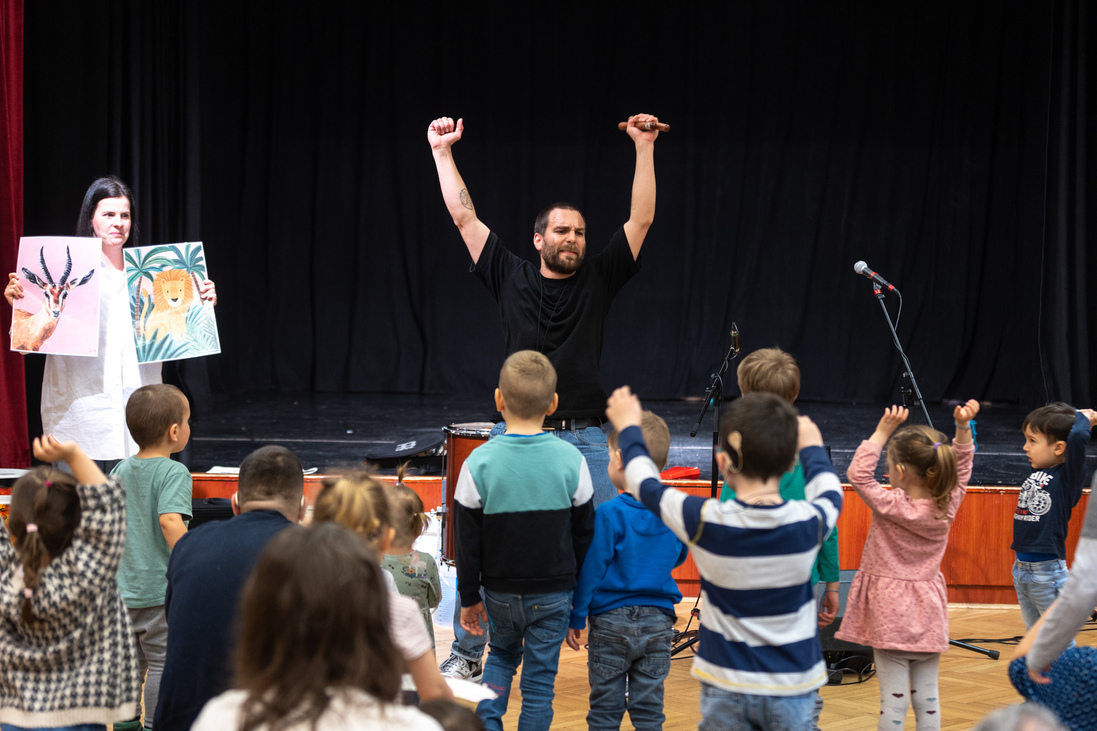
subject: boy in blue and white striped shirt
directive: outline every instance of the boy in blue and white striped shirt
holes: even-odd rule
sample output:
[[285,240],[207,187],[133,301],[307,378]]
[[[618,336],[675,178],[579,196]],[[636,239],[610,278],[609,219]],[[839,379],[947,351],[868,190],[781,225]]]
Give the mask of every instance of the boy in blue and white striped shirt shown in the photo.
[[[700,728],[812,728],[813,691],[825,684],[827,676],[816,629],[816,604],[809,577],[819,548],[837,521],[842,502],[841,485],[825,452],[819,428],[780,397],[764,393],[748,394],[729,405],[722,416],[717,464],[738,497],[726,502],[692,496],[662,484],[639,431],[643,407],[625,386],[609,397],[607,415],[619,433],[628,491],[661,519],[680,539],[688,543],[700,574],[704,608],[697,654],[691,671],[702,683]],[[798,448],[806,482],[806,501],[784,501],[777,490],[782,475],[791,467]]]

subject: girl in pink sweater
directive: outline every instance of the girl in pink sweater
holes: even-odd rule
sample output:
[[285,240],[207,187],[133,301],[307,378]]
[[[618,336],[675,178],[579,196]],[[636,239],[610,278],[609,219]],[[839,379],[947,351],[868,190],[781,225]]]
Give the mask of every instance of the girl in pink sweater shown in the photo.
[[[860,569],[852,582],[843,623],[836,638],[873,647],[881,695],[878,729],[901,729],[909,705],[913,702],[917,731],[933,731],[941,727],[937,677],[940,653],[948,649],[947,589],[940,568],[949,533],[970,479],[974,448],[969,421],[979,412],[979,402],[970,400],[954,410],[956,431],[952,446],[945,435],[925,426],[911,426],[895,431],[910,416],[907,408],[892,406],[886,409],[873,435],[859,446],[846,475],[854,488],[874,514],[863,552]],[[889,480],[895,489],[888,490],[873,478],[881,450],[886,445]]]

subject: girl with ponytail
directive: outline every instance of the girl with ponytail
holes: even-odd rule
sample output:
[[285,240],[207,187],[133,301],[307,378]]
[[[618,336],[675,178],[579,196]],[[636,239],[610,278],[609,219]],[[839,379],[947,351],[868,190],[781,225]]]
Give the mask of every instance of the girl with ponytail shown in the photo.
[[45,462],[67,462],[73,475],[46,466],[24,474],[14,485],[8,526],[0,522],[0,673],[0,724],[19,729],[59,728],[100,729],[134,718],[139,684],[132,629],[117,584],[117,572],[125,541],[125,497],[121,484],[107,479],[97,465],[73,442],[63,443],[49,435],[34,440],[34,456]]
[[399,593],[416,601],[428,632],[433,643],[434,638],[432,612],[439,604],[441,599],[441,586],[437,564],[431,554],[416,550],[413,545],[429,525],[430,517],[426,514],[423,501],[414,490],[403,483],[407,466],[405,462],[398,470],[397,483],[388,489],[395,534],[391,544],[384,554],[381,566],[393,578]]
[[[971,472],[974,447],[969,421],[980,411],[978,401],[970,400],[954,409],[955,435],[951,445],[946,435],[924,426],[899,427],[910,416],[907,408],[895,406],[886,409],[873,435],[859,446],[846,475],[854,488],[871,510],[873,517],[862,556],[860,569],[851,584],[846,611],[836,638],[873,647],[882,702],[877,729],[902,729],[907,709],[913,702],[917,731],[932,731],[941,727],[938,670],[940,652],[948,650],[947,588],[939,567],[947,544],[949,531],[964,496]],[[886,446],[891,491],[873,479],[881,450]]]

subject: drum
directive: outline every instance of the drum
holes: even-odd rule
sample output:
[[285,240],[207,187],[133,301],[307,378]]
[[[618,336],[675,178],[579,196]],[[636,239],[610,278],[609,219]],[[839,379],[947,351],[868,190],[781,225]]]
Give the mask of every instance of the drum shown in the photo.
[[446,433],[445,514],[443,523],[442,554],[443,562],[455,563],[455,546],[453,526],[453,509],[456,484],[464,461],[474,449],[487,441],[494,424],[490,422],[469,422],[449,425],[442,430]]

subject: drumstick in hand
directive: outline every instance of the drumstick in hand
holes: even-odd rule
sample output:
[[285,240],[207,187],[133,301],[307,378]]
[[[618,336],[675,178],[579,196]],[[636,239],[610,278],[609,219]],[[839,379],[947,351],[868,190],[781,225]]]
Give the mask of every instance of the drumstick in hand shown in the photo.
[[[650,131],[654,129],[660,132],[669,132],[670,128],[670,124],[651,122],[640,122],[636,124],[636,128],[646,131]],[[619,130],[626,130],[628,126],[628,122],[621,122],[617,125]]]

